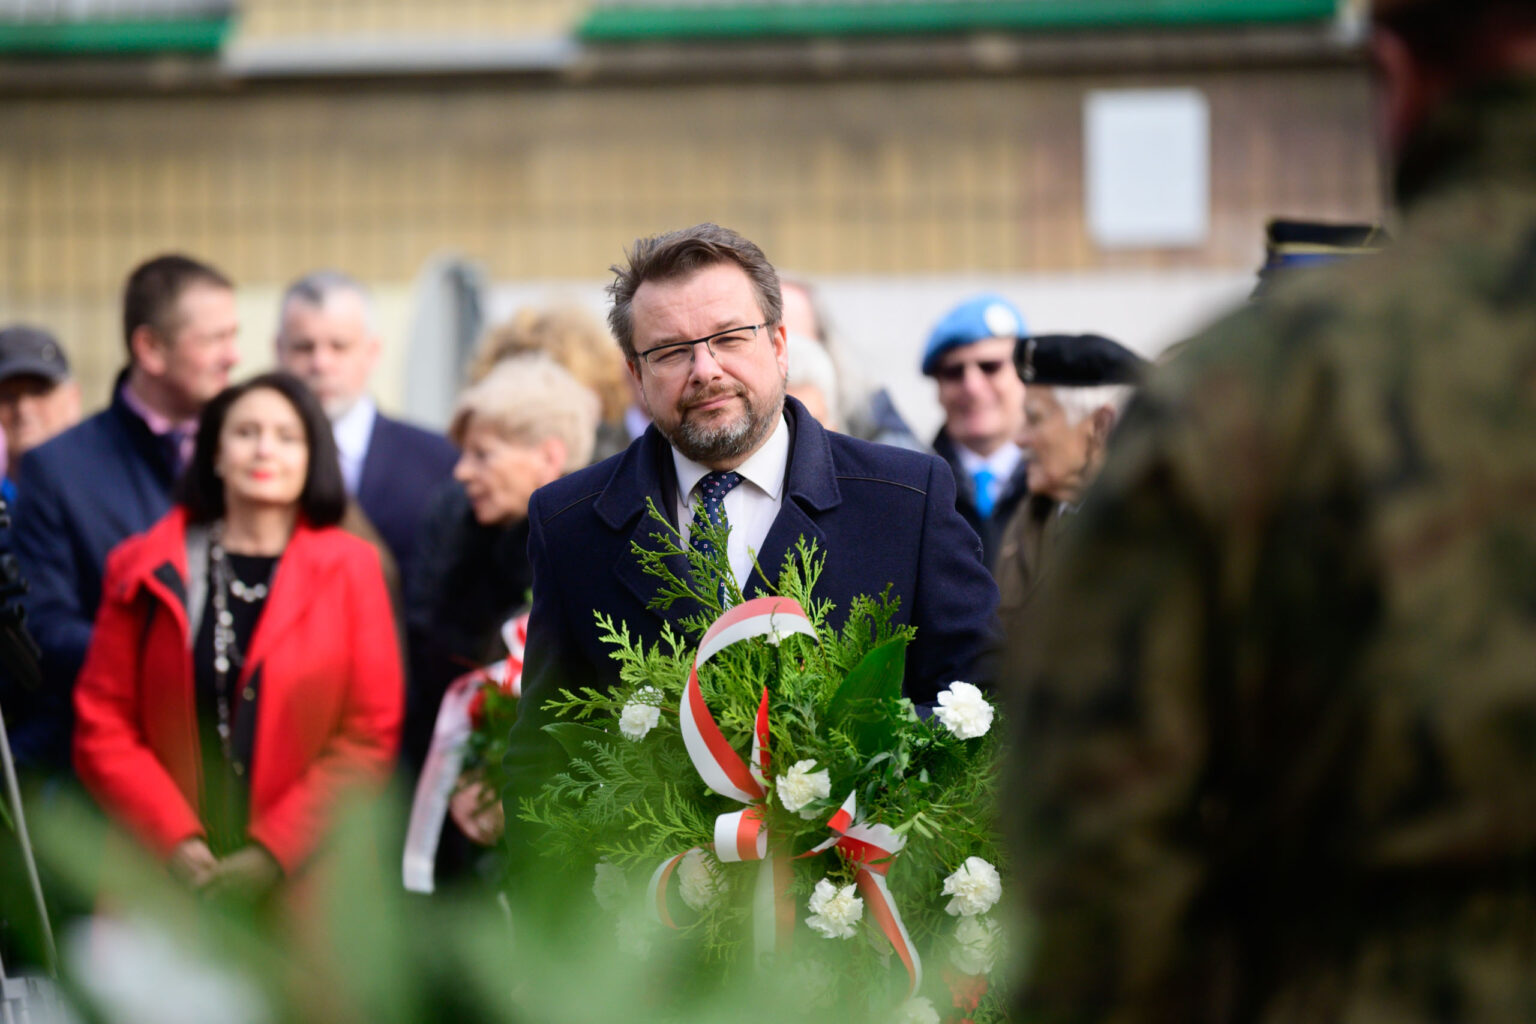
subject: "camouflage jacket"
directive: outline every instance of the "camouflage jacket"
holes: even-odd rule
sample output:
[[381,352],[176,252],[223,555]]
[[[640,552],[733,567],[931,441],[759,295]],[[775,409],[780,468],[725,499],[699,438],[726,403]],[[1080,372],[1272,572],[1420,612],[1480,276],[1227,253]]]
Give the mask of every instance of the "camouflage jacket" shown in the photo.
[[1056,552],[1050,578],[1032,602],[1027,670],[1002,683],[1016,707],[1016,750],[1008,781],[1015,848],[1033,939],[1018,1017],[1033,1021],[1536,1021],[1536,83],[1470,94],[1422,132],[1401,166],[1402,240],[1384,255],[1300,277],[1198,337],[1158,373],[1126,412],[1103,471]]

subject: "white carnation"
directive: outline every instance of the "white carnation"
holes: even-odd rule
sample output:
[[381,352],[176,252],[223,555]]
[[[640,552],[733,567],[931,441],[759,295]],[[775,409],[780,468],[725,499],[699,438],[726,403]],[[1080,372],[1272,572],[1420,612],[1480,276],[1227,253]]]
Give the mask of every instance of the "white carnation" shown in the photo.
[[863,900],[854,895],[856,886],[850,884],[839,889],[829,879],[823,878],[817,884],[808,902],[808,909],[812,912],[806,923],[812,930],[828,938],[852,938],[856,933],[856,926],[863,914]]
[[940,1024],[940,1017],[932,1002],[928,998],[919,996],[905,1001],[896,1011],[895,1024]]
[[962,740],[977,738],[986,734],[990,729],[994,715],[994,709],[975,685],[961,681],[953,681],[946,690],[937,695],[938,704],[933,713],[951,733]]
[[646,686],[635,693],[634,699],[625,704],[621,712],[619,721],[621,733],[632,742],[642,740],[660,721],[660,709],[658,705],[661,695],[657,688]]
[[652,946],[649,924],[644,919],[628,915],[620,916],[615,926],[618,948],[622,953],[641,960],[648,959]]
[[942,894],[953,897],[945,908],[950,915],[975,916],[984,913],[997,903],[1001,895],[1001,881],[997,869],[983,858],[972,856],[966,859],[962,866],[946,878],[943,885]]
[[824,961],[817,959],[803,959],[794,963],[785,978],[784,991],[790,994],[793,1003],[804,1011],[832,1007],[837,999],[838,976]]
[[701,850],[691,850],[684,856],[677,869],[680,895],[685,904],[697,911],[705,910],[718,899],[721,891],[721,880],[713,857]]
[[596,864],[593,892],[597,902],[602,909],[611,912],[618,910],[628,898],[628,885],[627,878],[619,867],[611,862],[604,860]]
[[[814,801],[828,798],[830,794],[830,779],[827,771],[811,772],[817,763],[813,760],[802,760],[797,762],[777,780],[777,790],[780,801],[786,809],[792,812],[799,812]],[[802,813],[802,817],[810,817],[815,815]]]
[[951,953],[951,961],[958,970],[967,975],[986,975],[991,973],[995,966],[1001,949],[1002,928],[997,921],[969,916],[960,918],[955,930],[955,945]]

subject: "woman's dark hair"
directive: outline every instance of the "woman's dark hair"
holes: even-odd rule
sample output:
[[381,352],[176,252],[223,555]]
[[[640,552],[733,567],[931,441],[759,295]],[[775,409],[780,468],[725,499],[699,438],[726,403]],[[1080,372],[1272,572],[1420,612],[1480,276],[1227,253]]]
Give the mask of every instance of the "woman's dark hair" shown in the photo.
[[205,523],[222,517],[226,510],[224,481],[214,472],[220,435],[230,408],[248,393],[262,389],[275,391],[291,403],[303,425],[308,449],[306,479],[298,501],[302,517],[312,526],[322,527],[337,524],[344,514],[347,498],[331,427],[318,400],[303,382],[286,372],[269,372],[227,388],[208,403],[201,413],[193,458],[177,485],[177,500],[187,511],[189,523]]

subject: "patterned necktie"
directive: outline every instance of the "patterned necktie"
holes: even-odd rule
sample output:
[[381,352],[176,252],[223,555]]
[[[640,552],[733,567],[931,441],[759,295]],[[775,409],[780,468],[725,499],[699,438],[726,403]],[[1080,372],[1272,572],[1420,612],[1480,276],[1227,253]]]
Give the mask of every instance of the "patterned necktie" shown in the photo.
[[[741,475],[735,472],[721,472],[713,471],[703,476],[697,488],[701,503],[695,512],[694,520],[695,524],[705,521],[716,527],[727,522],[724,504],[725,496],[743,481]],[[690,545],[710,558],[715,556],[714,546],[695,530],[690,533]],[[719,588],[720,603],[723,609],[727,605],[728,588],[722,579]]]
[[991,486],[995,478],[991,470],[985,467],[975,471],[972,475],[975,492],[975,502],[979,516],[984,520],[989,519],[994,507],[994,499]]

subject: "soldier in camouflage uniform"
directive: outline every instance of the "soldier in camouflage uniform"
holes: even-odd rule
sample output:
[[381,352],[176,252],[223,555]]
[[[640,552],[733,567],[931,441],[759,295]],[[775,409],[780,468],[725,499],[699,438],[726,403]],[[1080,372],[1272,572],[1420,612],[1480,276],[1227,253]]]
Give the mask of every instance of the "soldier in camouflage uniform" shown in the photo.
[[1284,280],[1269,297],[1207,332],[1155,375],[1126,413],[1102,473],[1057,553],[1061,558],[1033,605],[1031,669],[1011,685],[1019,732],[1006,792],[1033,950],[1016,1008],[1026,1021],[1494,1022],[1536,1020],[1536,5],[1527,0],[1378,0],[1374,38],[1391,114],[1403,219],[1399,243],[1378,257]]

